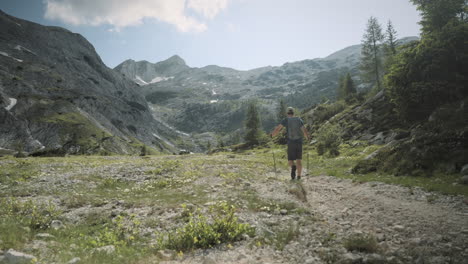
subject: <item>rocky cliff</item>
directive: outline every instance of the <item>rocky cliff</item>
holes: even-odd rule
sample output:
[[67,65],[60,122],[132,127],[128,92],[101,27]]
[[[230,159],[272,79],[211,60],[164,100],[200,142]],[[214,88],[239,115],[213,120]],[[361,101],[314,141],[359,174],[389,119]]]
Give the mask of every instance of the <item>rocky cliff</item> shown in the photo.
[[106,67],[91,44],[82,36],[62,28],[44,26],[13,17],[0,11],[0,147],[4,149],[22,149],[28,152],[39,151],[54,151],[72,153],[94,153],[100,151],[120,153],[135,153],[144,143],[160,151],[172,150],[171,143],[163,140],[173,132],[154,119],[143,96],[136,91],[137,84]]

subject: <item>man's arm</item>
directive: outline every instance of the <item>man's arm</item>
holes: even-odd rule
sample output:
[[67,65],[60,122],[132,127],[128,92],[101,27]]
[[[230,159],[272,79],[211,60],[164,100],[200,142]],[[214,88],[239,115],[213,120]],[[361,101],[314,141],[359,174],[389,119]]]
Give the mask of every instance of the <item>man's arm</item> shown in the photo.
[[283,127],[282,123],[281,125],[280,123],[274,130],[271,135],[273,136],[271,137],[274,137],[280,132]]
[[302,126],[301,129],[303,133],[305,138],[308,140],[309,140],[309,137],[307,129],[306,130],[305,126]]

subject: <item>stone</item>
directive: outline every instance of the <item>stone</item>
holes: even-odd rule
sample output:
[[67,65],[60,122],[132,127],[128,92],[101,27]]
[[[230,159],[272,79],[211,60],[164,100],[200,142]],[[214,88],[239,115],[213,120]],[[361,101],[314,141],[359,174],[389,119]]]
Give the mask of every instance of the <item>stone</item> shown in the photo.
[[33,263],[37,261],[37,259],[36,257],[32,255],[26,254],[22,252],[17,251],[13,249],[10,249],[5,253],[4,258],[4,262],[8,263],[9,264],[28,264]]
[[55,229],[56,230],[60,229],[64,227],[64,224],[59,220],[52,220],[51,225],[50,223],[51,228]]
[[461,184],[468,185],[468,175],[463,175],[465,176],[461,177],[460,182]]
[[217,263],[213,258],[209,257],[205,257],[202,263],[205,264],[217,264]]
[[462,175],[468,175],[468,164],[465,164],[462,168],[460,172]]
[[76,257],[72,259],[68,262],[66,263],[69,264],[75,264],[80,263],[81,259],[78,257]]
[[396,225],[393,227],[395,231],[397,231],[401,232],[405,230],[405,227],[401,225]]
[[170,250],[164,249],[166,250],[159,250],[157,253],[158,258],[159,258],[164,261],[168,261],[172,259],[174,256],[176,251]]
[[109,245],[105,246],[98,248],[95,249],[95,252],[109,254],[111,254],[115,252],[115,246],[113,245]]
[[361,262],[362,258],[361,256],[353,254],[354,253],[345,253],[347,254],[343,254],[341,260],[337,263],[342,264],[352,264]]
[[384,233],[380,233],[376,234],[376,236],[377,242],[381,242],[386,240],[386,237]]
[[52,235],[47,233],[38,233],[37,235],[36,233],[36,238],[41,239],[42,239],[46,240],[55,238],[56,237]]
[[374,253],[371,254],[365,257],[366,258],[362,261],[365,263],[383,263],[385,261],[385,257],[382,256],[378,254]]
[[280,212],[281,215],[285,215],[289,212],[285,209],[281,209]]
[[307,259],[306,259],[304,263],[307,264],[314,264],[321,263],[315,258],[309,258]]

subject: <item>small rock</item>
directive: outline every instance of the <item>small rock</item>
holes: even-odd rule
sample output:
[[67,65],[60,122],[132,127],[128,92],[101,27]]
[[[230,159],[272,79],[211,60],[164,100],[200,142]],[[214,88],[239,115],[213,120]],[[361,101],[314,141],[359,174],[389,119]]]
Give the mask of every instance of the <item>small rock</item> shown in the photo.
[[342,259],[337,263],[344,264],[350,264],[359,263],[362,259],[362,257],[361,256],[350,253],[345,253],[347,254],[342,255]]
[[368,255],[363,262],[366,263],[383,263],[385,260],[386,259],[382,256],[378,254],[374,253]]
[[405,227],[401,225],[396,225],[393,227],[395,231],[400,231],[400,232],[405,230]]
[[468,175],[468,164],[465,164],[462,168],[460,172],[462,175]]
[[11,249],[10,249],[5,253],[4,258],[4,262],[8,263],[9,264],[27,264],[32,263],[37,261],[36,257]]
[[409,240],[410,244],[416,245],[420,245],[422,242],[421,238],[413,238]]
[[157,253],[158,258],[159,258],[164,261],[168,261],[172,259],[174,257],[175,253],[175,251],[165,249],[167,250],[159,250]]
[[289,212],[285,209],[281,209],[280,212],[281,215],[285,215]]
[[376,234],[376,238],[378,242],[380,242],[385,241],[386,237],[385,234],[381,233],[377,233],[379,234]]
[[305,264],[314,264],[319,263],[321,262],[317,261],[318,260],[314,258],[310,258],[306,260],[305,259]]
[[76,264],[80,262],[82,260],[78,257],[76,257],[72,259],[66,264]]
[[45,239],[43,240],[52,239],[56,237],[52,235],[47,233],[38,233],[37,235],[36,233],[36,237],[40,239]]
[[215,264],[217,263],[213,258],[209,257],[205,257],[203,261],[203,264]]
[[57,230],[62,228],[64,227],[63,223],[59,220],[53,220],[50,225],[53,229]]
[[115,246],[113,245],[106,245],[108,246],[99,247],[101,248],[96,248],[95,251],[100,253],[111,254],[115,252]]
[[460,180],[460,183],[466,185],[468,185],[468,175],[464,175]]

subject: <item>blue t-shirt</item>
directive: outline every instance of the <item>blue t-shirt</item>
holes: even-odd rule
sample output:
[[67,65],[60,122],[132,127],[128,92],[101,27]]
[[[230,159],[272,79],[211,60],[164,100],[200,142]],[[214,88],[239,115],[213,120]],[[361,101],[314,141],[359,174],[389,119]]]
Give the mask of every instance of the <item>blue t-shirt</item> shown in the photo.
[[304,125],[304,124],[301,118],[297,117],[287,117],[281,121],[281,125],[282,125],[286,128],[287,134],[288,142],[295,143],[302,143],[302,139],[303,133],[301,129]]

